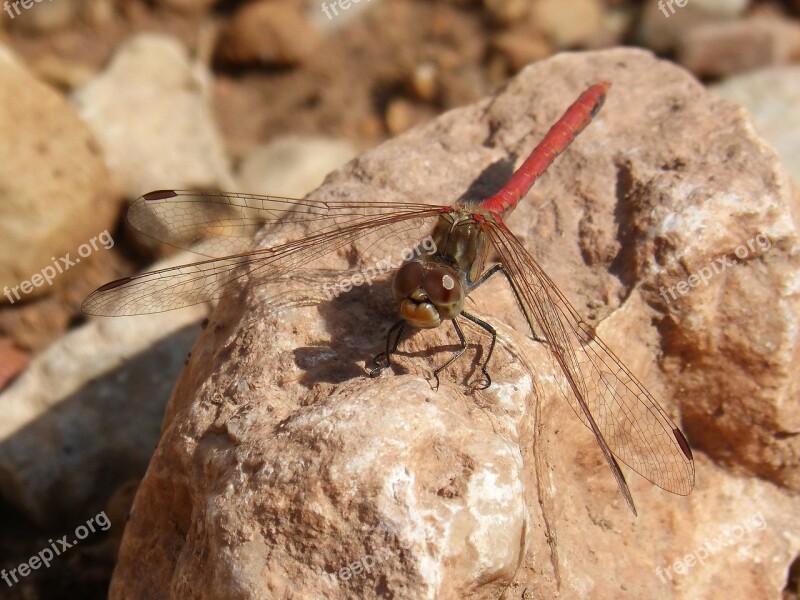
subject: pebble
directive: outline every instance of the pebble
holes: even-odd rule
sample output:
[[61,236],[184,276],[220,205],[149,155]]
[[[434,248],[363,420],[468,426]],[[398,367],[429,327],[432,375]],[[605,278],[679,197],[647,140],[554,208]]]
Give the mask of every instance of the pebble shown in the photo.
[[128,197],[132,199],[155,189],[200,187],[230,189],[233,183],[221,136],[217,129],[210,106],[210,72],[202,65],[190,61],[186,49],[173,37],[151,34],[142,34],[127,41],[119,48],[106,70],[75,91],[71,98],[80,115],[93,131],[118,183]]
[[780,154],[789,173],[796,184],[800,187],[800,66],[781,66],[768,68],[747,74],[735,76],[710,87],[711,91],[723,98],[746,108],[752,116],[758,131]]

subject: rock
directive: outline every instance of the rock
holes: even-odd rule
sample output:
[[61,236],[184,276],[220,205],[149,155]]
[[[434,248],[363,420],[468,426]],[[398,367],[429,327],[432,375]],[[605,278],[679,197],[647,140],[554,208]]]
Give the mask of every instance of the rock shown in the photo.
[[689,2],[686,6],[680,7],[673,5],[675,12],[670,11],[668,4],[664,4],[662,10],[657,2],[648,2],[644,6],[637,26],[634,31],[633,40],[638,44],[663,54],[673,52],[692,28],[707,23],[727,22],[731,20],[718,14],[710,13],[693,2]]
[[554,50],[544,37],[526,29],[513,29],[493,36],[491,44],[493,49],[504,58],[511,72],[516,73],[528,64],[544,59],[552,54]]
[[721,17],[738,17],[744,14],[748,8],[750,4],[749,0],[691,0],[692,4],[697,8],[702,10],[708,14]]
[[232,19],[220,32],[215,54],[216,59],[223,63],[238,65],[263,64],[267,65],[288,66],[300,64],[306,61],[316,52],[321,40],[317,30],[312,26],[298,6],[288,0],[262,0],[241,6]]
[[87,65],[80,62],[70,61],[56,55],[46,55],[34,63],[32,67],[38,77],[54,86],[62,90],[71,90],[80,86],[86,83],[96,75],[96,71]]
[[484,0],[483,4],[487,12],[492,20],[498,23],[506,25],[511,25],[519,22],[527,16],[531,5],[525,0]]
[[10,18],[10,27],[34,34],[44,34],[64,29],[72,25],[76,19],[80,4],[74,0],[52,1],[32,0],[31,5],[26,10],[25,3],[20,2],[14,5],[13,1],[8,3],[9,8],[3,16]]
[[257,149],[245,158],[237,174],[240,189],[256,193],[297,198],[301,198],[321,184],[327,174],[343,165],[356,155],[356,150],[348,142],[320,137],[308,137],[289,136],[273,140]]
[[386,110],[385,119],[386,127],[389,133],[394,135],[405,131],[418,124],[430,119],[433,115],[431,110],[426,106],[422,104],[414,102],[402,97],[397,97],[389,101]]
[[727,23],[714,23],[692,27],[682,38],[678,46],[678,61],[684,66],[700,77],[721,77],[765,67],[790,63],[800,58],[800,24],[791,20],[771,17],[765,18],[759,17]]
[[373,0],[351,0],[341,4],[332,0],[315,3],[309,3],[305,14],[308,21],[315,29],[323,34],[331,34],[338,30],[352,25],[354,21],[361,18],[368,10],[380,7],[381,3]]
[[590,39],[603,26],[603,7],[598,0],[535,0],[530,7],[531,21],[536,29],[546,36],[557,48],[568,48],[578,46]]
[[130,199],[155,189],[172,188],[231,188],[233,183],[220,135],[215,125],[210,105],[210,72],[199,64],[191,63],[183,46],[172,38],[160,35],[142,34],[127,41],[121,46],[104,72],[77,90],[72,96],[72,101],[97,138],[114,176]]
[[759,132],[778,152],[796,185],[800,187],[800,66],[785,66],[764,69],[751,73],[732,77],[709,88],[718,96],[742,106],[750,113]]
[[84,265],[61,263],[61,257],[71,253],[68,263],[94,252],[90,246],[88,254],[78,256],[79,249],[103,232],[113,227],[119,204],[102,157],[90,132],[59,93],[36,79],[5,49],[0,49],[0,99],[5,107],[0,116],[0,214],[0,303],[20,303],[48,294],[54,286],[65,285],[67,268],[78,274]]
[[[797,444],[796,368],[797,300],[793,285],[797,270],[793,191],[775,153],[757,137],[744,112],[712,96],[684,70],[636,49],[602,52],[560,55],[527,68],[492,98],[452,111],[368,152],[328,178],[311,198],[446,203],[493,193],[572,100],[591,82],[602,78],[614,82],[604,109],[506,222],[566,294],[688,433],[695,452],[698,487],[687,497],[671,496],[626,470],[641,516],[630,515],[591,435],[559,395],[562,376],[550,361],[548,345],[532,342],[505,281],[491,281],[473,294],[469,309],[497,327],[500,338],[489,367],[494,383],[488,390],[466,393],[488,339],[469,326],[469,352],[442,374],[437,393],[422,380],[452,352],[455,336],[448,326],[404,336],[395,372],[368,380],[363,365],[381,349],[396,312],[384,281],[353,287],[316,306],[292,306],[275,315],[264,306],[264,293],[281,298],[304,282],[300,272],[273,287],[221,302],[198,342],[167,409],[161,442],[136,496],[109,594],[111,599],[144,597],[155,588],[174,598],[458,598],[543,597],[663,597],[666,589],[676,598],[780,596],[789,567],[800,550]],[[405,231],[362,241],[318,262],[319,267],[363,267],[385,250],[386,258],[426,232],[410,222]],[[728,255],[755,235],[766,234],[773,244],[684,295],[661,297],[717,256]],[[695,551],[705,560],[701,568],[684,557]]]
[[427,102],[433,101],[436,97],[439,91],[439,70],[436,64],[429,62],[424,62],[415,66],[411,75],[409,83],[411,91],[415,98]]
[[158,0],[157,5],[185,13],[202,13],[208,11],[216,2],[216,0]]
[[[33,359],[29,366],[0,396],[4,417],[0,426],[0,490],[4,498],[42,526],[61,526],[65,522],[79,522],[103,507],[119,485],[132,478],[141,477],[159,438],[164,407],[187,353],[199,331],[196,324],[207,310],[204,306],[196,306],[176,312],[123,319],[94,319],[67,334]],[[188,253],[172,260],[186,261]]]

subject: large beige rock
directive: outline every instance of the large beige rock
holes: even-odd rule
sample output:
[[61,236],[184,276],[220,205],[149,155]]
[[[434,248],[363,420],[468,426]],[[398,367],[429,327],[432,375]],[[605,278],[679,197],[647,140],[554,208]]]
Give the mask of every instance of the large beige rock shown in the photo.
[[[19,302],[47,293],[53,285],[62,285],[81,269],[79,252],[85,244],[113,227],[121,198],[114,193],[104,161],[91,134],[59,92],[39,81],[6,48],[0,48],[0,100],[4,109],[0,112],[0,292],[0,303]],[[84,258],[102,247],[96,238],[94,244]]]
[[[641,517],[631,516],[590,433],[561,398],[546,346],[533,342],[502,279],[478,289],[468,307],[497,326],[501,337],[490,366],[493,387],[467,395],[464,379],[475,376],[475,362],[487,337],[468,327],[471,351],[444,374],[436,393],[422,379],[453,350],[454,336],[449,328],[415,333],[403,342],[397,371],[372,381],[364,376],[364,363],[383,348],[385,331],[397,316],[384,286],[359,287],[317,307],[298,307],[268,314],[262,298],[283,289],[255,290],[221,303],[197,345],[166,411],[163,437],[135,500],[111,588],[110,598],[648,598],[779,597],[800,544],[798,468],[798,401],[794,362],[798,311],[795,287],[797,234],[791,187],[775,153],[757,137],[744,111],[713,97],[685,72],[640,50],[618,50],[556,57],[526,69],[495,97],[445,115],[367,153],[326,180],[313,197],[451,202],[466,192],[479,197],[498,189],[512,168],[508,158],[525,155],[581,89],[600,78],[614,82],[607,105],[510,218],[508,224],[608,342],[686,429],[695,451],[698,487],[686,498],[665,493],[626,469]],[[757,235],[768,236],[770,249],[755,247],[741,261],[674,298],[660,296],[721,255],[730,256]],[[347,252],[329,263],[359,257]]]

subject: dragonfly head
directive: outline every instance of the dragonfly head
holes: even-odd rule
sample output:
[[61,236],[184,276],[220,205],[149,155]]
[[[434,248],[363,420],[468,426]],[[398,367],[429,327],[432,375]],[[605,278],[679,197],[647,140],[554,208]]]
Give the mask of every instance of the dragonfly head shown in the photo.
[[464,289],[454,269],[438,263],[426,263],[416,260],[407,262],[400,267],[395,275],[392,286],[394,298],[399,305],[402,318],[414,327],[425,328],[434,328],[440,325],[443,319],[452,319],[461,313],[465,297]]

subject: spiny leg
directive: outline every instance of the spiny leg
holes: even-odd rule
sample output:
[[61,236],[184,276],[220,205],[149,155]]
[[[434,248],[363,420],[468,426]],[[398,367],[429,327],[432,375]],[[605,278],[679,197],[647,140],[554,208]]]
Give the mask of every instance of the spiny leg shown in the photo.
[[[516,289],[512,280],[502,264],[496,264],[480,276],[480,278],[471,285],[469,291],[472,291],[487,281],[492,276],[498,272],[502,273],[508,282],[511,289],[515,296],[519,307],[521,308],[523,304]],[[549,342],[544,338],[540,337],[536,332],[531,329],[532,338],[536,341],[544,343]]]
[[469,313],[462,311],[461,315],[479,326],[491,334],[491,341],[487,355],[481,366],[481,370],[485,379],[485,384],[476,389],[482,390],[491,387],[491,378],[488,372],[487,367],[493,353],[495,347],[497,336],[497,332],[491,325]]
[[[406,325],[405,320],[401,319],[392,326],[387,334],[386,343],[386,351],[378,354],[373,359],[373,363],[375,367],[369,371],[370,377],[375,377],[385,369],[391,365],[391,355],[396,353],[400,340],[402,334]],[[392,333],[397,331],[393,345],[391,342]]]
[[438,389],[439,385],[439,373],[445,369],[463,354],[467,346],[466,339],[456,319],[452,319],[452,323],[460,341],[460,346],[443,365],[435,369],[433,373],[436,384],[435,384],[434,389]]

